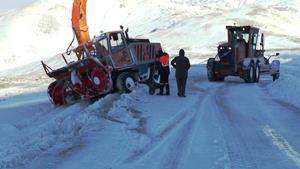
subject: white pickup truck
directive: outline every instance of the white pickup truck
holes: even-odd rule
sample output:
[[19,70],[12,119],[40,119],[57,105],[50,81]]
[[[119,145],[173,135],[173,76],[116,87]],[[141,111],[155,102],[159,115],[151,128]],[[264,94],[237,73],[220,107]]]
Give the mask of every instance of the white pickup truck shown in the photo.
[[278,60],[273,60],[270,64],[270,58],[274,57],[275,56],[279,56],[279,53],[274,54],[276,55],[270,55],[269,58],[264,58],[266,57],[261,58],[259,63],[260,69],[260,73],[263,74],[268,74],[272,76],[273,77],[273,81],[277,80],[278,78],[279,80],[280,72],[280,61]]

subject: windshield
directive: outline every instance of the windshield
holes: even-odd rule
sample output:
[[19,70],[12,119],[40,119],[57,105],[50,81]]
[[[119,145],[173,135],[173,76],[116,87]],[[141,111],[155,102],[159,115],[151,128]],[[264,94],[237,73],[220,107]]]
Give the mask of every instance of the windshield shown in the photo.
[[94,43],[95,45],[97,56],[101,57],[109,55],[108,54],[108,43],[107,38],[104,34],[104,37],[103,35],[99,35],[101,36],[97,38],[95,43]]
[[249,41],[249,33],[244,33],[240,31],[234,31],[233,34],[234,39],[240,40],[244,39],[247,44]]
[[125,46],[124,40],[122,34],[118,32],[119,33],[111,33],[109,36],[110,43],[112,52],[113,53],[122,49],[126,47]]

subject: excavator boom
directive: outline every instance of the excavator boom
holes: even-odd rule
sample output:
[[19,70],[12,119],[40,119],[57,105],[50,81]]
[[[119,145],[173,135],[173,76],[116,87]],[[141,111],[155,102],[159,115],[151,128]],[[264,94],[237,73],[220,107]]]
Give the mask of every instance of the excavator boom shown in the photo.
[[72,13],[72,27],[73,29],[78,42],[78,45],[81,45],[90,41],[90,38],[87,24],[86,9],[86,4],[87,0],[74,0],[73,4]]

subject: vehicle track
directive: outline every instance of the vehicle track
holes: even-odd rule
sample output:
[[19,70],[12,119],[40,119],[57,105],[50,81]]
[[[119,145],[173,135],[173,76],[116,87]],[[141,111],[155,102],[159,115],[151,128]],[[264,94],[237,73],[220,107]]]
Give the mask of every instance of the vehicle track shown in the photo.
[[[250,148],[246,140],[244,139],[235,123],[235,118],[233,112],[228,108],[226,106],[223,99],[219,97],[218,99],[215,95],[214,102],[219,106],[216,106],[217,112],[215,113],[218,113],[217,117],[221,124],[223,129],[223,135],[226,142],[227,149],[230,162],[231,169],[258,169],[257,164],[256,164],[253,156],[250,150]],[[220,88],[222,89],[216,90],[216,91],[221,97],[224,93],[224,89]]]
[[[167,126],[161,130],[158,134],[152,137],[150,142],[147,144],[141,149],[136,151],[123,162],[126,163],[132,163],[137,161],[150,152],[158,146],[161,145],[158,143],[160,143],[167,139],[172,131],[176,130],[177,132],[178,126],[182,127],[178,130],[183,131],[181,130],[187,131],[191,124],[194,124],[189,121],[194,122],[194,118],[193,118],[197,112],[193,110],[191,112],[191,108],[187,108],[189,109],[184,110],[177,114],[177,115],[167,122]],[[197,107],[198,104],[199,106],[199,100],[198,100],[192,105],[196,105],[194,106],[190,106],[193,107]],[[178,142],[185,142],[182,140]]]

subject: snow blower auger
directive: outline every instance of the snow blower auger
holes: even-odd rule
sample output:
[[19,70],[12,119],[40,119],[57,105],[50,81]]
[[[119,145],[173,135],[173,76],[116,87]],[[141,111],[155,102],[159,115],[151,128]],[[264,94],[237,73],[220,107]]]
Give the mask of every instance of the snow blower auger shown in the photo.
[[46,73],[50,78],[54,78],[56,80],[48,86],[48,94],[51,101],[56,105],[62,105],[70,103],[83,98],[93,99],[98,98],[112,92],[128,93],[132,91],[138,83],[146,83],[149,87],[149,94],[153,94],[155,89],[158,85],[154,79],[156,54],[161,48],[160,43],[150,43],[149,39],[133,39],[128,37],[128,28],[125,32],[122,25],[121,30],[103,33],[99,36],[90,39],[86,19],[86,0],[74,0],[72,14],[72,26],[74,33],[79,45],[78,47],[70,51],[70,45],[66,53],[67,55],[76,56],[77,61],[68,62],[65,54],[61,54],[66,65],[60,68],[54,70],[42,61],[42,65]]

